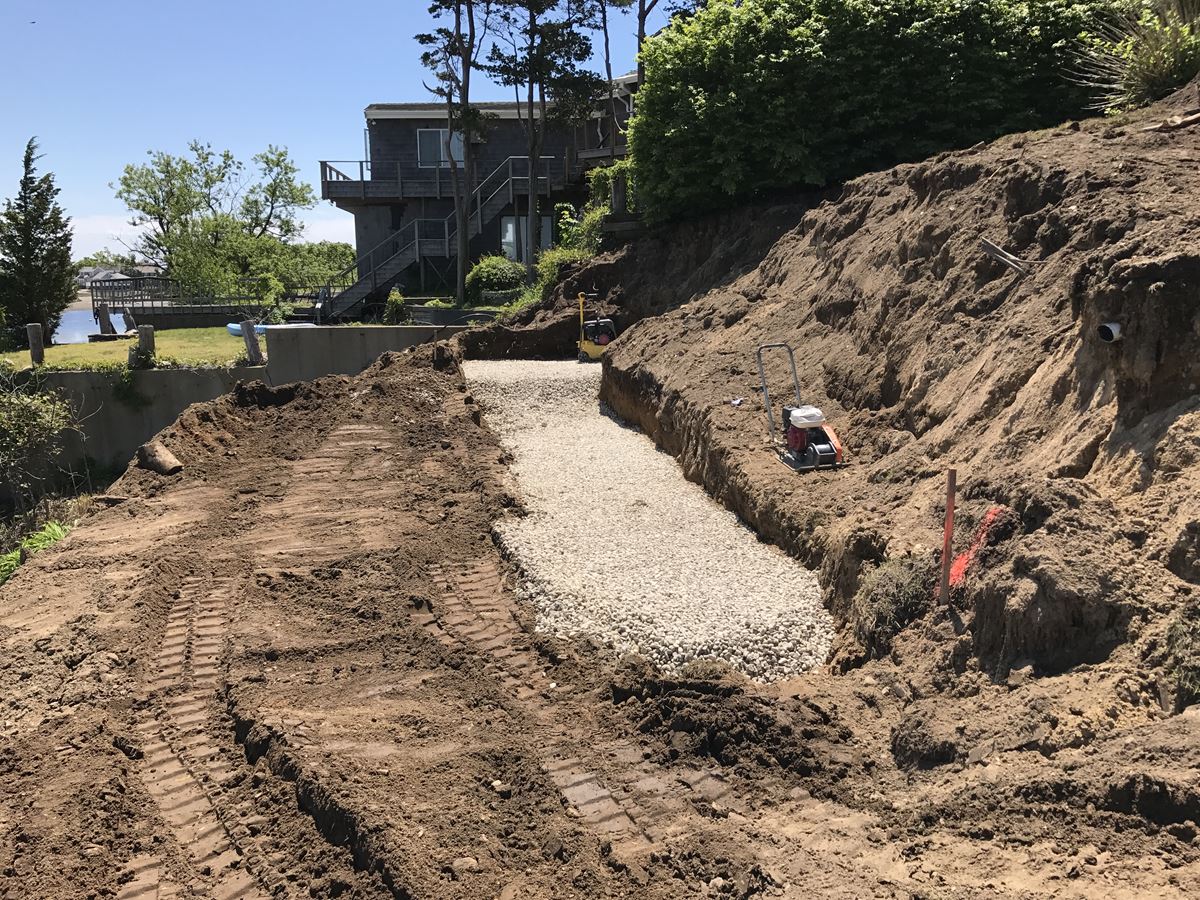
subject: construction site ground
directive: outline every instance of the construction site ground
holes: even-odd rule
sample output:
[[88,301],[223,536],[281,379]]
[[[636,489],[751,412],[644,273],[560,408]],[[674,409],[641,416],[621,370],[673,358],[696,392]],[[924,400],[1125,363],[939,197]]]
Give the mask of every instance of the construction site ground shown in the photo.
[[[1168,739],[1193,744],[1198,720],[1184,715],[1152,742],[1133,733],[1051,759],[1013,747],[988,766],[954,767],[929,776],[897,765],[889,736],[912,697],[863,670],[845,677],[819,673],[761,688],[712,663],[669,676],[589,642],[553,640],[531,629],[532,612],[516,600],[517,577],[490,537],[497,518],[522,514],[500,449],[456,367],[435,368],[428,351],[386,358],[362,376],[274,390],[257,385],[188,411],[161,439],[187,466],[171,478],[132,468],[68,540],[27,563],[3,590],[3,748],[0,752],[0,897],[154,897],[857,897],[1176,896],[1197,889],[1195,830],[1105,803],[1136,772],[1172,764]],[[1066,802],[1054,789],[1091,771],[1091,795]]]
[[[831,192],[661,228],[574,271],[522,327],[475,328],[446,343],[384,357],[361,376],[272,388],[255,383],[187,411],[157,438],[185,467],[168,477],[132,466],[65,540],[28,560],[0,590],[0,898],[677,898],[706,897],[1138,898],[1200,896],[1200,306],[1200,128],[1186,125],[1195,86],[1136,116],[1068,124],[865,176]],[[776,340],[796,347],[803,401],[820,405],[848,446],[847,467],[802,476],[781,465],[768,440],[753,351]],[[514,383],[513,369],[475,361],[573,355],[579,290],[622,331],[595,375]],[[659,626],[721,622],[721,579],[728,579],[729,634],[767,635],[744,609],[780,609],[768,591],[789,584],[810,610],[789,634],[759,638],[756,653],[704,652]],[[948,597],[935,594],[948,468],[959,472],[956,577]],[[651,591],[609,569],[608,546],[657,581]],[[985,238],[1025,261],[1022,275],[980,252]],[[721,521],[708,559],[695,527]],[[766,366],[775,392],[790,381],[778,357]],[[1097,338],[1102,323],[1121,325],[1120,343]],[[604,445],[626,462],[589,457]]]

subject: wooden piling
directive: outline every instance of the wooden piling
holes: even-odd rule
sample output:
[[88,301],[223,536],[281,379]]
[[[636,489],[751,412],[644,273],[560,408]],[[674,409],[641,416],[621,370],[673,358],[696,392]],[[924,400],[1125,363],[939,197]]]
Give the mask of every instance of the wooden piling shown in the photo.
[[138,340],[138,352],[144,358],[149,359],[154,357],[155,353],[155,331],[154,326],[150,325],[137,326]]
[[101,302],[98,306],[97,310],[99,327],[101,335],[110,335],[117,334],[111,320],[109,307],[106,302]]
[[27,335],[32,365],[37,366],[44,364],[44,340],[42,324],[35,322],[26,324]]

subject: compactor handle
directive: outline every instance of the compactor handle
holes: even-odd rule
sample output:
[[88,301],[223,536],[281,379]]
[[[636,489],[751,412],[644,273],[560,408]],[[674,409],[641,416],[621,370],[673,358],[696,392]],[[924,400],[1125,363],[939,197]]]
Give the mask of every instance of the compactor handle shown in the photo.
[[[781,349],[787,352],[792,374],[796,407],[801,405],[798,375],[792,348],[787,343],[771,343],[758,346],[756,356],[760,380],[760,385],[763,395],[769,426],[769,432],[773,444],[777,442],[775,424],[764,365],[764,352],[773,349]],[[781,423],[782,427],[786,428],[786,423]]]

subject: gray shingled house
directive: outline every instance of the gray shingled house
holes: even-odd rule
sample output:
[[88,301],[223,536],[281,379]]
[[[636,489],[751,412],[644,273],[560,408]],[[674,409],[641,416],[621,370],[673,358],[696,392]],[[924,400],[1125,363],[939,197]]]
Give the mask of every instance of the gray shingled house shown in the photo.
[[[365,108],[365,160],[321,162],[321,196],[355,216],[356,267],[332,285],[325,307],[326,316],[353,315],[369,302],[379,300],[395,285],[411,295],[452,290],[457,246],[450,158],[461,159],[462,136],[449,131],[443,103],[376,103]],[[485,137],[476,143],[470,212],[471,258],[499,252],[519,261],[525,259],[524,234],[530,161],[527,156],[525,131],[516,102],[478,103],[491,116]],[[623,133],[611,148],[612,117],[606,99],[586,121],[547,129],[541,157],[531,167],[538,186],[541,247],[550,246],[553,240],[552,206],[559,201],[581,202],[584,197],[586,168],[625,153]],[[622,126],[632,110],[633,74],[614,80],[618,123]]]

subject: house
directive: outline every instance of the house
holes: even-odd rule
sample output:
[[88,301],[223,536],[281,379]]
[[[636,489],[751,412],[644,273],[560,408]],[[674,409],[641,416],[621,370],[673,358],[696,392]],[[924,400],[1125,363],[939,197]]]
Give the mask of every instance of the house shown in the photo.
[[[375,103],[365,108],[365,160],[321,162],[321,197],[355,216],[356,265],[328,287],[323,314],[336,317],[359,314],[367,304],[381,300],[394,285],[410,295],[454,289],[457,247],[454,194],[450,160],[462,160],[462,135],[449,131],[445,105],[437,102]],[[547,127],[540,158],[530,165],[523,111],[516,102],[476,103],[488,117],[486,132],[474,145],[469,223],[471,260],[495,252],[524,261],[529,177],[535,178],[538,192],[538,248],[549,247],[554,240],[553,207],[560,202],[580,203],[586,198],[586,168],[625,155],[620,131],[631,112],[635,74],[613,80],[614,104],[606,97],[585,122]],[[612,145],[613,104],[616,108],[618,142]]]
[[99,266],[87,266],[81,268],[78,272],[75,279],[78,288],[85,289],[94,281],[128,280],[129,276],[111,269]]

